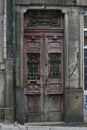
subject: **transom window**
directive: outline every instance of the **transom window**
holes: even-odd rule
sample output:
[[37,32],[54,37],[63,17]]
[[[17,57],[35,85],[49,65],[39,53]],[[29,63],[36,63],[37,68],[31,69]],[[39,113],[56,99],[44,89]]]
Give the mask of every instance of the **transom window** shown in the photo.
[[60,78],[61,78],[61,72],[60,68],[61,62],[61,54],[59,53],[51,53],[49,54],[50,62],[50,78],[55,78],[53,79]]
[[36,53],[29,53],[31,54],[27,54],[27,78],[31,80],[35,80],[39,78],[39,66],[40,62],[39,58],[40,60],[40,55]]

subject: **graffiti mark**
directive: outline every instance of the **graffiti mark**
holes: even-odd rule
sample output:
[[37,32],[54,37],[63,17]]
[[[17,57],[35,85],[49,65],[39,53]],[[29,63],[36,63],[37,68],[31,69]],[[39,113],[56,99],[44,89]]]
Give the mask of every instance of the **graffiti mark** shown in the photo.
[[87,105],[86,103],[84,107],[85,109],[86,111],[87,109]]
[[84,107],[86,111],[87,109],[87,95],[85,95]]

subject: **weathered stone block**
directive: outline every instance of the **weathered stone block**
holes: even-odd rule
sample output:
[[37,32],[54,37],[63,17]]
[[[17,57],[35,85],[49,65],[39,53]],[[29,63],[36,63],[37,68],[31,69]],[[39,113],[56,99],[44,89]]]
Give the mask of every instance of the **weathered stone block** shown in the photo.
[[72,122],[78,122],[83,121],[83,90],[81,89],[66,89],[65,92],[65,121]]
[[4,10],[4,1],[2,0],[0,2],[0,14],[3,14]]
[[5,95],[4,88],[5,83],[4,78],[4,72],[2,70],[0,73],[0,107],[4,106],[4,95],[5,97],[4,93]]
[[41,127],[43,126],[35,126],[37,127],[33,126],[29,126],[28,129],[29,130],[49,130],[49,127],[45,126]]
[[2,108],[0,108],[0,121],[4,121],[4,115],[5,117],[4,109]]
[[70,8],[69,10],[68,21],[69,25],[68,23],[68,75],[69,87],[74,88],[78,88],[79,86],[79,28],[78,23],[79,25],[79,19],[78,10],[75,8]]
[[16,110],[17,114],[16,112],[17,121],[22,124],[24,124],[25,121],[26,123],[25,110],[26,106],[25,103],[24,105],[25,101],[24,88],[20,88],[22,87],[16,89]]
[[12,108],[8,107],[10,108],[5,108],[5,114],[4,112],[5,116],[4,114],[5,119],[5,123],[9,123],[13,122],[13,112],[14,112],[13,108]]

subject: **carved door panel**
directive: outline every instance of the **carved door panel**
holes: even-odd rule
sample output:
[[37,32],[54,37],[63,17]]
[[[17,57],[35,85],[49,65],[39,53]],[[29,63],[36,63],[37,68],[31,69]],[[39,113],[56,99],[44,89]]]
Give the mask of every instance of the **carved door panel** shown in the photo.
[[29,121],[60,121],[62,120],[63,110],[63,33],[55,32],[54,34],[54,30],[53,30],[46,32],[42,31],[41,33],[38,31],[35,32],[35,29],[34,32],[34,33],[30,31],[30,32],[27,37],[27,35],[24,36],[26,37],[24,49],[24,67],[25,73],[24,77],[26,82],[25,83],[25,92],[27,99],[28,120]]
[[44,88],[43,87],[44,91],[44,99],[45,103],[44,101],[45,111],[44,109],[45,116],[45,120],[48,121],[61,121],[63,117],[62,118],[63,112],[63,33],[57,33],[59,32],[52,33],[52,29],[51,32],[49,32],[44,34],[45,36],[45,40],[43,41],[44,47],[45,45],[44,52],[44,86],[43,84]]
[[63,43],[64,21],[64,17],[61,11],[57,10],[53,11],[49,10],[27,10],[24,14],[24,61],[24,78],[25,94],[27,102],[27,120],[31,122],[38,121],[60,121],[62,120],[63,110],[63,103],[64,105],[63,98],[63,87],[64,89],[63,80]]

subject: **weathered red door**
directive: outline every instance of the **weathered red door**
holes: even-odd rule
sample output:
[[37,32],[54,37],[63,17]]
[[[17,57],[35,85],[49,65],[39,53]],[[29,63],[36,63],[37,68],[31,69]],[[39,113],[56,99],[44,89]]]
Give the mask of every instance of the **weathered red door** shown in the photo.
[[[60,24],[61,28],[62,29],[60,29],[56,27],[48,27],[49,23],[46,19],[47,14],[43,14],[45,15],[44,17],[42,12],[42,14],[39,14],[42,20],[42,15],[43,17],[43,23],[40,19],[38,27],[33,25],[35,24],[35,23],[33,19],[31,19],[31,14],[29,18],[26,12],[26,14],[24,18],[24,44],[24,81],[27,81],[24,83],[25,87],[25,93],[27,101],[27,117],[28,121],[61,121],[63,118],[63,103],[64,105],[63,98],[63,87],[64,89],[63,80],[63,32],[62,23]],[[57,24],[59,23],[55,23],[55,19],[53,24]],[[62,19],[62,16],[58,18]],[[30,23],[32,26],[32,27],[29,25]],[[28,26],[28,27],[26,26],[27,24]]]

